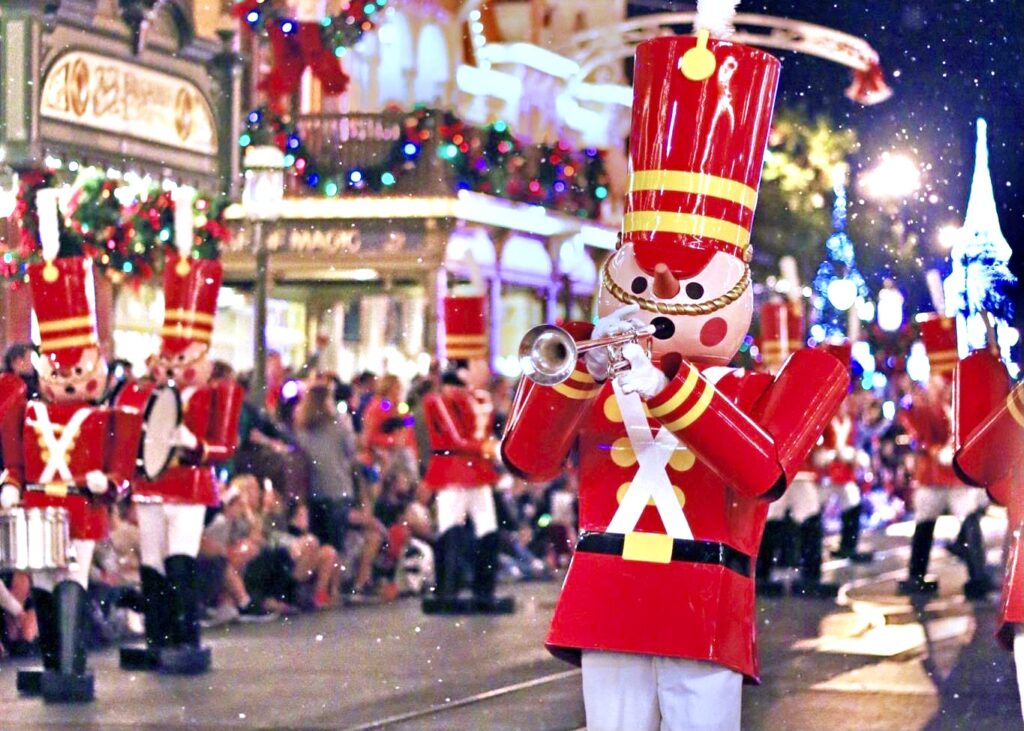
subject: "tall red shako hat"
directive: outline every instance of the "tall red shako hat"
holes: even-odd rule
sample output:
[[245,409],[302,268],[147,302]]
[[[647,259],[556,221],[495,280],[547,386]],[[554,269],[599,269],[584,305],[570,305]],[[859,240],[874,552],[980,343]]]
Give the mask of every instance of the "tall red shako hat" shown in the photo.
[[916,320],[929,361],[932,375],[938,373],[947,379],[952,379],[958,360],[958,337],[955,319],[936,313],[928,313],[917,316]]
[[85,349],[98,348],[97,323],[95,305],[95,288],[92,260],[82,256],[58,257],[52,261],[33,264],[28,267],[28,277],[39,331],[42,356],[48,360],[54,370],[68,371],[78,364]]
[[630,151],[631,171],[623,225],[623,243],[633,243],[639,266],[652,275],[657,263],[665,263],[677,278],[693,278],[720,251],[750,261],[750,234],[780,70],[780,61],[761,50],[711,37],[701,29],[696,37],[662,37],[646,41],[637,46],[634,73],[634,94]]
[[799,304],[791,301],[768,301],[761,304],[760,311],[761,334],[760,339],[760,349],[765,367],[772,372],[776,372],[789,355],[805,346],[804,335],[804,318],[802,309]]
[[39,331],[42,354],[54,370],[68,372],[81,362],[82,355],[87,349],[98,348],[95,290],[92,261],[82,256],[60,256],[59,192],[51,187],[36,191],[35,200],[39,225],[38,231],[43,261],[28,266],[28,278]]
[[163,284],[165,303],[164,321],[161,331],[161,358],[171,358],[181,353],[193,343],[210,344],[218,295],[222,283],[223,267],[219,260],[184,258],[174,251],[167,250]]
[[453,360],[487,358],[488,346],[487,320],[485,298],[481,295],[456,295],[444,297],[444,319],[445,329],[444,356],[449,362]]

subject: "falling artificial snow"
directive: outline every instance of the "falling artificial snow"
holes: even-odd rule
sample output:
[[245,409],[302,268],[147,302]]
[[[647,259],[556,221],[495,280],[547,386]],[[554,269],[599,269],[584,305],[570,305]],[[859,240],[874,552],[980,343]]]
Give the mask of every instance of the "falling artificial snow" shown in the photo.
[[[1008,292],[1017,282],[1007,265],[1013,251],[1001,231],[988,162],[987,125],[983,118],[978,118],[975,166],[964,224],[957,234],[951,251],[952,271],[944,284],[948,313],[958,315],[966,332],[966,347],[971,350],[985,347],[989,331],[984,319],[990,315],[995,319],[991,333],[1002,336],[1013,316],[1012,303]],[[1010,354],[1003,352],[1004,359]]]
[[705,29],[710,33],[711,37],[723,39],[731,36],[735,30],[732,24],[740,0],[697,0],[697,13],[694,24],[695,29]]

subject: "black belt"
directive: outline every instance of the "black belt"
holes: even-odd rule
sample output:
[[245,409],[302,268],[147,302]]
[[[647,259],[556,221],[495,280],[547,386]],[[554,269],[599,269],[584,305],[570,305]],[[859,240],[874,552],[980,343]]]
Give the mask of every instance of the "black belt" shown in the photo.
[[[671,559],[673,561],[721,565],[745,577],[751,577],[751,557],[727,545],[717,542],[673,539]],[[614,533],[583,532],[580,536],[576,546],[576,551],[614,555],[622,555],[626,535]]]

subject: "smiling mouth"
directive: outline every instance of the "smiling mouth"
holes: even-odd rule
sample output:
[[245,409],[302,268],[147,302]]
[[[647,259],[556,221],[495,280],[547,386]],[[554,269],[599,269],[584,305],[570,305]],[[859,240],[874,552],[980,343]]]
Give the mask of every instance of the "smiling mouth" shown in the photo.
[[669,340],[675,333],[675,325],[672,320],[664,316],[660,316],[653,319],[651,323],[655,328],[654,338],[661,340]]

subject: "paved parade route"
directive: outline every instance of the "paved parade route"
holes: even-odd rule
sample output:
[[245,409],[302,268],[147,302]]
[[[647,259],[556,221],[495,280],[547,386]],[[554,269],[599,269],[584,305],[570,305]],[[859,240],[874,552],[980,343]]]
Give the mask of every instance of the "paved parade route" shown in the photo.
[[[217,668],[209,676],[192,680],[119,672],[112,651],[93,655],[98,701],[87,707],[50,707],[15,696],[12,665],[0,667],[0,728],[30,731],[57,729],[179,729],[221,731],[240,729],[422,730],[571,731],[584,726],[578,672],[548,656],[541,643],[559,586],[551,583],[514,586],[521,610],[513,617],[425,618],[414,601],[341,610],[259,626],[236,626],[208,632]],[[938,547],[932,561],[943,582],[943,594],[930,602],[914,604],[893,595],[893,583],[906,566],[905,538],[875,539],[882,553],[873,565],[853,568],[840,561],[829,564],[847,587],[839,603],[791,599],[762,601],[759,607],[764,685],[747,689],[744,699],[744,731],[890,731],[1008,730],[1021,727],[1011,658],[993,644],[995,602],[975,608],[956,595],[964,572]]]

